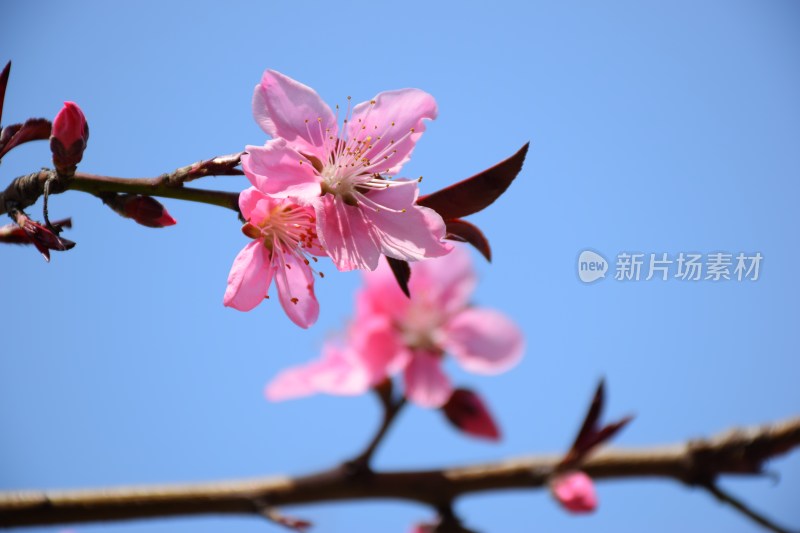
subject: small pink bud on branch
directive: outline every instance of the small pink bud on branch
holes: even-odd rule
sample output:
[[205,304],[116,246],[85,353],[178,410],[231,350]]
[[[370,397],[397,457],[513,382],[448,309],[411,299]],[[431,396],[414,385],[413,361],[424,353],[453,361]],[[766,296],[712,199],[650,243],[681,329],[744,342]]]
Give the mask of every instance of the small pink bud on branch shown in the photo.
[[154,228],[160,228],[175,225],[176,221],[161,203],[149,196],[129,194],[111,194],[102,196],[104,203],[121,216],[132,219],[141,225]]
[[575,514],[593,512],[597,506],[597,499],[593,482],[589,476],[583,472],[579,471],[571,471],[556,476],[550,482],[550,491],[554,498],[568,511]]
[[89,136],[89,129],[84,114],[78,105],[73,102],[65,102],[63,107],[56,116],[53,122],[50,143],[54,164],[59,174],[69,175],[74,174],[77,164],[81,161]]

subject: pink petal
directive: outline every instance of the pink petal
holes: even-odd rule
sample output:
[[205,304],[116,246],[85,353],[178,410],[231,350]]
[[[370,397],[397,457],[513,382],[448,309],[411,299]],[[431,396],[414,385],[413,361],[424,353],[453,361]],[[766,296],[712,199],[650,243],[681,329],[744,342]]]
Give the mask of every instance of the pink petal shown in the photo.
[[364,214],[372,225],[373,240],[379,242],[380,252],[394,258],[409,261],[416,261],[429,258],[439,257],[446,254],[452,249],[452,245],[442,241],[445,234],[445,223],[438,214],[432,210],[423,207],[413,206],[403,213],[397,213],[383,210],[379,211],[364,210]]
[[336,395],[357,395],[366,392],[371,385],[368,373],[342,348],[331,345],[326,345],[323,350],[323,355],[321,359],[302,366],[291,368],[280,373],[265,389],[265,396],[272,401],[280,401],[314,394],[319,392]]
[[338,130],[335,117],[330,108],[313,89],[276,71],[266,70],[261,81],[255,88],[253,99],[253,111],[256,121],[265,132],[274,138],[284,138],[299,149],[323,159],[327,156],[321,148],[324,144],[327,128],[330,135],[336,137]]
[[399,210],[411,208],[418,197],[419,193],[418,180],[410,180],[403,178],[397,178],[399,179],[387,180],[389,184],[395,184],[402,183],[402,185],[390,185],[389,188],[373,190],[368,193],[363,195],[367,200],[393,210]]
[[378,266],[373,272],[364,271],[364,287],[356,294],[356,322],[361,321],[370,316],[382,316],[399,321],[405,316],[410,305],[411,301],[401,290],[387,262],[384,260],[379,262]]
[[449,379],[442,370],[440,358],[422,352],[416,351],[405,370],[404,375],[406,397],[415,403],[423,407],[438,408],[446,403],[452,392],[452,386]]
[[451,315],[466,307],[477,282],[468,250],[463,246],[455,245],[450,253],[438,258],[414,263],[410,286],[411,293],[426,293],[445,316]]
[[485,374],[494,374],[506,371],[516,364],[523,354],[524,344],[522,333],[514,323],[502,313],[492,310],[468,308],[453,316],[444,326],[444,344],[447,351],[453,354],[462,366],[469,371]]
[[260,241],[253,240],[242,249],[235,259],[229,275],[227,288],[224,297],[224,305],[243,311],[249,311],[256,307],[265,298],[272,276],[273,270],[269,260],[269,252]]
[[389,317],[378,315],[358,317],[348,332],[348,345],[361,364],[370,373],[372,384],[377,384],[387,377],[408,365],[411,355],[402,342],[402,338]]
[[246,152],[241,159],[242,168],[252,184],[264,193],[276,197],[284,197],[291,196],[303,198],[313,198],[321,194],[320,179],[317,175],[311,163],[302,155],[290,147],[284,139],[274,139],[266,143],[263,147],[253,146],[246,146]]
[[287,315],[294,323],[303,328],[308,328],[316,322],[319,314],[319,305],[314,293],[314,276],[310,268],[299,256],[292,252],[280,253],[276,251],[275,272],[275,278],[279,299],[283,308]]
[[347,125],[349,139],[365,140],[366,136],[372,136],[371,147],[362,155],[373,162],[367,172],[383,173],[391,175],[397,174],[404,163],[409,160],[412,150],[425,128],[424,119],[435,119],[438,113],[435,100],[431,95],[418,89],[402,89],[380,93],[372,100],[376,103],[364,102],[356,106]]
[[266,218],[272,205],[271,200],[255,187],[250,187],[239,193],[239,207],[245,220],[259,223]]
[[371,233],[370,222],[365,216],[362,209],[345,204],[340,196],[324,195],[314,205],[318,220],[317,229],[320,241],[340,271],[346,271],[355,269],[374,270],[377,266],[380,255],[379,248]]
[[586,513],[594,511],[597,506],[597,499],[593,483],[589,476],[583,472],[579,471],[574,471],[559,475],[551,481],[550,486],[552,494],[556,499],[564,508],[573,513]]
[[51,135],[59,140],[62,144],[64,148],[69,149],[76,142],[80,140],[85,143],[89,135],[87,123],[84,114],[79,106],[75,102],[65,101],[63,107],[57,114],[52,123]]

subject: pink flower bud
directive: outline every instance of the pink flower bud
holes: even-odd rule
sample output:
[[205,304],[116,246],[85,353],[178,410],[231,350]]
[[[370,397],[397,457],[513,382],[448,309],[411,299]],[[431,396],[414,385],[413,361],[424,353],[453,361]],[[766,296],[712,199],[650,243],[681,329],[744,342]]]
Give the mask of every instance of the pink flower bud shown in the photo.
[[89,137],[89,128],[83,113],[77,104],[73,102],[65,102],[64,106],[56,116],[52,124],[51,137],[51,149],[55,166],[61,171],[66,170],[80,162]]
[[58,138],[65,147],[69,148],[77,141],[81,140],[85,143],[88,139],[88,126],[84,114],[77,104],[73,102],[65,102],[63,107],[56,116],[53,122],[52,129],[52,136]]
[[161,203],[149,196],[135,195],[127,198],[125,202],[124,207],[127,216],[133,219],[140,224],[145,226],[157,228],[175,225],[176,221]]
[[593,483],[590,477],[582,471],[570,471],[556,476],[550,483],[550,490],[555,499],[568,511],[572,513],[588,513],[594,511],[597,506],[597,499]]
[[475,392],[465,389],[456,389],[442,409],[449,421],[458,429],[470,435],[491,440],[500,440],[500,433],[490,413],[481,398]]
[[131,218],[138,223],[147,227],[158,228],[174,225],[177,223],[162,204],[151,197],[143,195],[122,194],[118,194],[104,197],[104,202],[120,215],[127,218]]

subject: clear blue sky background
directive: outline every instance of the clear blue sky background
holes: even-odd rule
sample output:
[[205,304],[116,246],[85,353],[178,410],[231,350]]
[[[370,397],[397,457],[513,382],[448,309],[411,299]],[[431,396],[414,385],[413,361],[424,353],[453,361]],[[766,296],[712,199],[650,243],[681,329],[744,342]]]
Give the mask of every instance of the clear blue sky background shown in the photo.
[[[473,218],[491,238],[497,258],[490,267],[476,258],[482,280],[475,302],[509,312],[525,331],[529,348],[519,368],[497,378],[476,377],[452,368],[456,381],[479,389],[494,409],[505,433],[499,446],[466,439],[447,427],[438,413],[413,408],[405,412],[376,459],[381,468],[426,467],[564,450],[572,437],[599,376],[609,379],[609,417],[635,412],[638,418],[616,441],[623,446],[650,445],[702,436],[736,425],[774,421],[800,412],[798,347],[800,144],[800,4],[793,1],[608,1],[544,2],[350,2],[294,4],[287,2],[4,2],[0,19],[0,61],[14,60],[3,122],[54,116],[64,100],[76,100],[88,116],[92,136],[81,168],[88,172],[143,178],[266,140],[250,114],[251,91],[265,68],[277,69],[317,89],[331,103],[368,99],[381,90],[419,86],[437,97],[441,116],[430,125],[406,169],[409,176],[424,175],[423,191],[431,191],[500,161],[529,140],[533,143],[522,175],[496,206]],[[230,211],[168,200],[178,226],[154,231],[118,217],[91,196],[70,192],[52,199],[51,214],[73,217],[76,248],[46,264],[32,248],[0,248],[0,289],[0,489],[84,487],[236,478],[274,473],[299,474],[336,463],[361,449],[379,417],[373,398],[317,398],[271,405],[262,398],[263,385],[282,368],[315,357],[323,340],[346,322],[359,276],[332,271],[318,286],[322,317],[310,332],[294,327],[272,301],[247,315],[221,306],[229,265],[246,240]],[[599,512],[581,519],[563,513],[542,490],[471,496],[457,505],[469,526],[482,531],[750,532],[758,529],[702,492],[655,479],[599,483]],[[585,286],[576,276],[576,256],[586,247],[612,258],[618,252],[762,252],[764,260],[758,282],[619,282],[609,279]],[[288,509],[315,522],[320,532],[405,531],[431,511],[411,504],[369,502]],[[778,486],[769,479],[724,479],[723,485],[786,524],[799,525],[800,453],[770,464],[782,477]],[[203,518],[77,526],[79,532],[171,533],[279,531],[255,518]],[[40,141],[11,152],[0,167],[0,187],[15,177],[50,164],[47,144]],[[206,186],[240,191],[244,178],[210,178]]]

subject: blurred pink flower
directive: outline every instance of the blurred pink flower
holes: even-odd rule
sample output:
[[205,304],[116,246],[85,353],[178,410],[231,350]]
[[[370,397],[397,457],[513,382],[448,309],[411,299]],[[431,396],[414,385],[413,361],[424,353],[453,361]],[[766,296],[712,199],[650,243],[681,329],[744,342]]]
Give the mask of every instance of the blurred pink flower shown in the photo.
[[262,146],[247,146],[242,161],[242,168],[253,185],[266,194],[278,197],[293,197],[313,207],[316,213],[319,239],[339,270],[376,269],[381,254],[401,260],[412,261],[445,255],[452,246],[442,241],[446,233],[444,221],[434,210],[414,205],[418,195],[417,180],[391,179],[409,158],[415,145],[425,128],[424,119],[434,119],[438,112],[432,96],[418,89],[404,89],[380,93],[372,100],[348,108],[341,133],[338,124],[338,105],[336,115],[314,90],[278,72],[267,70],[256,87],[253,99],[253,114],[263,130],[274,138]]
[[285,199],[274,199],[252,187],[239,194],[239,208],[247,222],[242,229],[243,233],[253,239],[236,257],[231,269],[224,298],[224,305],[243,311],[248,311],[256,307],[267,295],[268,289],[274,277],[280,302],[288,317],[296,324],[306,329],[317,321],[319,306],[314,293],[314,275],[309,259],[316,260],[312,255],[323,255],[316,236],[314,212],[310,208],[297,205]]
[[556,476],[550,483],[551,492],[556,500],[568,511],[574,513],[588,513],[594,511],[597,506],[597,500],[593,483],[590,477],[582,471],[570,471]]
[[[331,361],[330,346],[326,347],[326,355],[321,362],[290,370],[279,375],[268,387],[267,396],[274,401],[319,392],[345,394],[339,391],[314,386],[315,381],[333,367],[342,372],[364,373],[359,388],[349,389],[347,393],[354,394],[365,391],[394,373],[403,372],[406,397],[421,406],[437,408],[443,406],[451,396],[454,388],[441,367],[444,353],[450,352],[464,369],[477,373],[492,374],[503,372],[517,363],[523,352],[524,342],[521,332],[511,320],[499,312],[469,306],[469,299],[476,282],[467,251],[459,248],[444,257],[412,264],[410,283],[411,299],[402,293],[388,265],[383,263],[373,272],[365,273],[365,286],[357,295],[356,316],[348,332],[344,349],[347,356]],[[342,358],[347,360],[346,366],[341,363]]]

